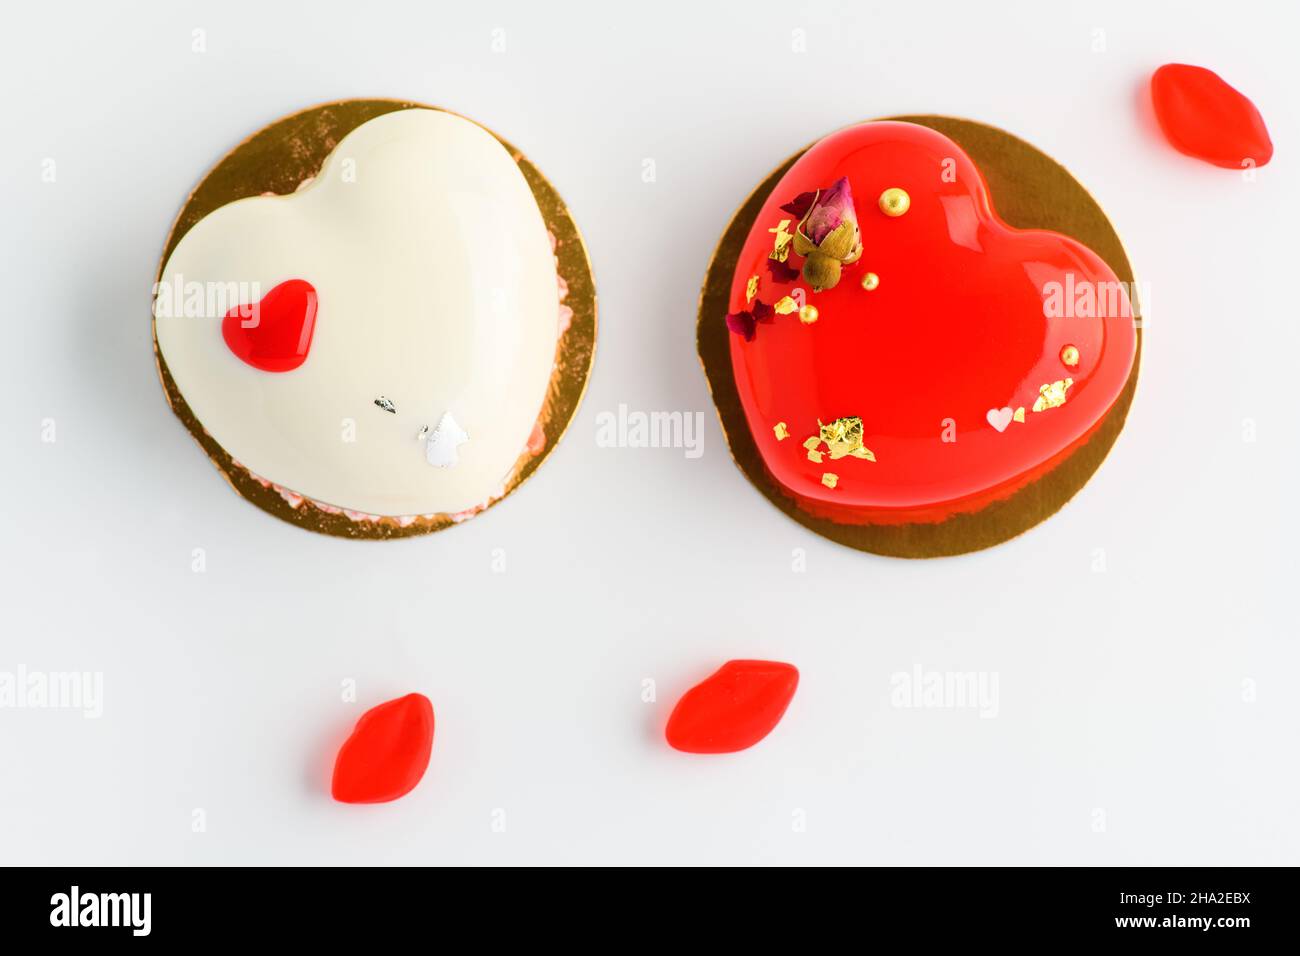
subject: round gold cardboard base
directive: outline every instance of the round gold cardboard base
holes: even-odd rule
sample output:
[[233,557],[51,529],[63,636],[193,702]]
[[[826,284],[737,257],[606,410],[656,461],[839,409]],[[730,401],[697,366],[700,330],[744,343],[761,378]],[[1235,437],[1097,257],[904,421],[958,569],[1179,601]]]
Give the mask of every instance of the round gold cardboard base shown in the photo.
[[[183,207],[169,235],[159,266],[158,278],[176,244],[194,224],[213,211],[235,200],[267,193],[292,194],[304,180],[316,174],[330,152],[345,135],[369,120],[392,111],[413,108],[440,109],[420,103],[390,100],[348,100],[316,106],[276,121],[237,146],[203,178]],[[583,240],[561,197],[535,166],[506,141],[493,133],[516,160],[556,241],[557,270],[569,289],[564,303],[573,311],[571,323],[559,340],[554,370],[539,420],[545,432],[545,446],[538,454],[522,453],[502,495],[489,501],[488,508],[511,493],[528,478],[555,447],[576,412],[586,388],[594,356],[597,323],[595,287]],[[159,373],[169,405],[235,490],[249,501],[278,518],[315,532],[352,538],[396,538],[439,531],[455,523],[450,515],[438,515],[403,525],[397,519],[357,520],[324,510],[305,500],[295,509],[274,488],[264,485],[241,466],[199,424],[172,378],[158,349],[155,327],[154,350]]]
[[[731,453],[739,468],[769,501],[797,522],[827,538],[856,549],[888,556],[919,558],[959,555],[996,545],[1017,536],[1055,513],[1086,483],[1099,466],[1120,433],[1136,389],[1142,332],[1137,329],[1137,350],[1131,374],[1119,398],[1090,439],[1044,477],[976,513],[958,515],[941,522],[894,525],[844,525],[804,513],[770,476],[757,450],[736,389],[730,355],[729,334],[723,318],[728,310],[730,290],[737,259],[765,199],[807,147],[784,162],[746,199],[729,224],[712,259],[702,288],[697,323],[698,351]],[[985,176],[996,213],[1012,227],[1056,230],[1085,244],[1104,259],[1118,279],[1134,290],[1132,270],[1117,235],[1095,200],[1063,167],[1031,145],[1002,130],[968,120],[937,116],[896,116],[889,119],[925,125],[949,137],[964,149]],[[1141,315],[1134,296],[1133,315]]]

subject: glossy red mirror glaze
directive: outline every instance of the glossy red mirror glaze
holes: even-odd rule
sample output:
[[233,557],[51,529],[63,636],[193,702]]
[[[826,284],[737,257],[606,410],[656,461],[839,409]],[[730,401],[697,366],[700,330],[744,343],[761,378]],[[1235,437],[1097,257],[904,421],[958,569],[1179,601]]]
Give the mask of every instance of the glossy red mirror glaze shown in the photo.
[[[1053,468],[1088,436],[1122,392],[1134,360],[1136,337],[1127,291],[1098,256],[1073,239],[1051,232],[1014,230],[996,218],[980,171],[954,142],[931,129],[907,123],[875,122],[849,127],[816,143],[794,164],[765,203],[738,260],[729,302],[733,312],[761,311],[788,296],[816,307],[816,320],[806,325],[795,311],[755,325],[752,340],[731,334],[732,369],[748,422],[769,472],[806,510],[845,523],[938,521],[958,512],[979,510]],[[804,193],[827,189],[841,177],[848,177],[861,233],[862,252],[832,288],[813,293],[803,278],[777,279],[768,268],[780,223],[793,233],[800,218],[779,208]],[[860,417],[863,445],[875,457],[832,457],[823,443],[814,462],[805,443],[823,424]],[[880,197],[889,189],[903,189],[911,201],[900,216],[882,212]],[[786,265],[798,269],[804,259],[791,250]],[[863,287],[867,272],[879,277],[872,290]]]

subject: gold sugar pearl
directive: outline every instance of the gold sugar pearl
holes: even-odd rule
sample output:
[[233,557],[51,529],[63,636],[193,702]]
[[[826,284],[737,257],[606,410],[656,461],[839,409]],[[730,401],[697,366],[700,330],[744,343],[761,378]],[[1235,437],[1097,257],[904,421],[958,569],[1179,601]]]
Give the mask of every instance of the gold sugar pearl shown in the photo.
[[891,217],[899,217],[905,214],[910,207],[910,196],[906,191],[898,187],[891,187],[882,192],[879,198],[879,207],[884,214]]
[[802,324],[809,325],[815,323],[819,317],[819,311],[814,305],[805,305],[799,311],[799,317]]
[[1066,366],[1073,367],[1077,365],[1080,357],[1078,349],[1072,345],[1067,345],[1061,351],[1060,356],[1061,360]]
[[878,275],[873,272],[867,272],[863,277],[861,283],[862,288],[867,291],[873,291],[878,288],[880,280]]

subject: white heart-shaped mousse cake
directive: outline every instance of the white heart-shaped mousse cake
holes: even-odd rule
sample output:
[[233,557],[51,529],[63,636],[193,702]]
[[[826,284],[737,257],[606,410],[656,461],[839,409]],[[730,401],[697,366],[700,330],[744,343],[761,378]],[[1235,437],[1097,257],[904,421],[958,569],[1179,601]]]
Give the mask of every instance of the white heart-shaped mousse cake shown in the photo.
[[358,126],[338,143],[318,173],[291,195],[245,198],[223,206],[200,220],[180,239],[162,271],[155,301],[155,340],[167,370],[198,423],[236,462],[296,506],[301,501],[361,520],[461,514],[482,507],[499,495],[534,433],[555,364],[562,309],[552,241],[539,206],[514,158],[495,137],[469,120],[439,110],[412,108],[387,113]]

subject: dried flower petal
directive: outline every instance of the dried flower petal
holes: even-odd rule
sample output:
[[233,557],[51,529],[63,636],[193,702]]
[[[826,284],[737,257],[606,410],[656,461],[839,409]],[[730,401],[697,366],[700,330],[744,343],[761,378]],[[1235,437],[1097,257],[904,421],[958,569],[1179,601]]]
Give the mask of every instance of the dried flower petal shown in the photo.
[[745,341],[752,341],[756,333],[757,324],[762,323],[766,324],[774,322],[776,313],[772,306],[763,302],[759,299],[755,299],[750,310],[744,310],[728,314],[725,318],[729,330],[744,337]]
[[748,342],[754,339],[756,328],[756,322],[753,315],[750,311],[746,310],[727,314],[725,318],[727,326],[730,331],[743,337]]
[[812,206],[818,195],[815,191],[801,193],[790,202],[782,205],[780,208],[784,211],[789,213],[797,219],[802,219]]
[[767,262],[767,268],[772,279],[777,282],[787,283],[796,281],[800,275],[800,270],[795,268],[780,260],[769,258]]

